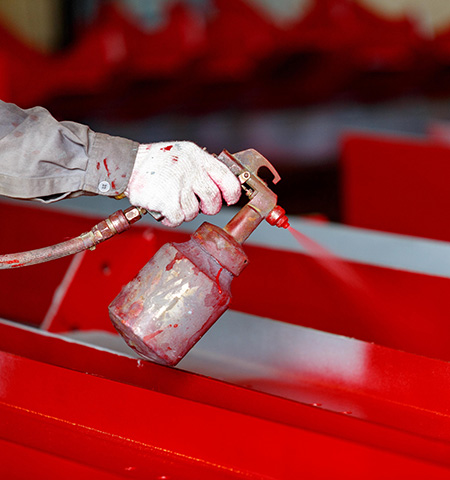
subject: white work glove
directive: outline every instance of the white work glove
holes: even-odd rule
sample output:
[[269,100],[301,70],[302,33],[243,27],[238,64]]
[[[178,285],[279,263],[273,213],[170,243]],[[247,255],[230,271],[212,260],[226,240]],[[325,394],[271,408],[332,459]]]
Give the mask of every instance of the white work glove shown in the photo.
[[236,203],[240,197],[241,189],[240,182],[224,164],[192,142],[182,141],[178,142],[164,142],[140,145],[138,151],[133,170],[125,193],[132,205],[159,212],[164,216],[163,224],[170,227],[178,226],[184,221],[191,221],[197,216],[200,209],[204,214],[214,215],[220,211],[222,204],[222,197],[230,205]]

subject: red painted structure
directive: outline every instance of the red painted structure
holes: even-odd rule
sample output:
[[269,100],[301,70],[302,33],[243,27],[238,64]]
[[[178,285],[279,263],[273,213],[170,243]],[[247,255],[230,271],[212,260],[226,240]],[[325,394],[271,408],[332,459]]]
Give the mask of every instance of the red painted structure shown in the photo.
[[436,138],[415,138],[362,133],[352,133],[347,135],[343,142],[342,165],[343,174],[342,189],[344,222],[350,225],[403,234],[437,239],[446,241],[450,241],[450,228],[446,217],[450,209],[450,190],[449,186],[450,170],[450,149],[447,141]]
[[[449,478],[450,472],[450,373],[445,295],[450,279],[359,263],[346,263],[369,286],[370,296],[341,286],[310,258],[299,252],[247,244],[250,266],[234,283],[232,309],[295,324],[315,354],[284,370],[274,362],[275,376],[221,380],[139,360],[71,341],[57,333],[73,330],[111,330],[106,307],[124,283],[128,282],[162,243],[187,239],[186,233],[136,225],[132,230],[80,257],[0,273],[0,316],[16,322],[0,322],[0,478],[119,478],[193,479],[208,478],[390,478]],[[98,220],[18,203],[0,203],[1,224],[8,226],[0,238],[2,253],[44,246],[89,229]],[[67,287],[59,307],[48,313],[56,286]],[[337,358],[349,360],[336,369]],[[45,325],[51,333],[38,328],[46,317]]]

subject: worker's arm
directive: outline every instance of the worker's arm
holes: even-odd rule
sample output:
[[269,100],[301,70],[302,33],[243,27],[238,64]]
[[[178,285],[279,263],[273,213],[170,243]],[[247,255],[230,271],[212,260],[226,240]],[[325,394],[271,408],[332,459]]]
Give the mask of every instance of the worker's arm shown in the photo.
[[25,199],[34,199],[44,201],[54,201],[69,196],[77,196],[88,193],[114,196],[123,193],[129,180],[136,156],[139,144],[130,140],[94,132],[86,126],[73,122],[57,122],[48,111],[40,107],[23,110],[14,105],[0,101],[0,195]]
[[142,145],[127,139],[94,132],[86,126],[73,122],[57,122],[46,109],[39,107],[23,110],[14,105],[0,101],[0,195],[11,197],[49,202],[85,194],[100,194],[114,197],[123,193],[128,197],[133,205],[160,212],[165,218],[164,223],[170,227],[193,219],[201,211],[207,214],[215,214],[220,210],[223,197],[228,204],[236,203],[240,195],[240,184],[234,175],[218,160],[191,142],[178,142],[147,144]]

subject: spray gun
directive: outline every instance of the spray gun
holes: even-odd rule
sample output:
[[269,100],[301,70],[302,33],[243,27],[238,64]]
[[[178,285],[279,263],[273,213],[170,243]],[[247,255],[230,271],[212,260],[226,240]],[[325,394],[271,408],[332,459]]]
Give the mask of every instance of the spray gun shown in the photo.
[[203,223],[186,243],[168,243],[161,248],[130,283],[125,286],[109,307],[110,318],[127,343],[145,358],[164,365],[176,365],[202,336],[227,309],[231,299],[230,287],[233,278],[239,275],[249,262],[241,245],[265,218],[272,225],[287,228],[289,224],[284,210],[277,205],[277,197],[257,174],[261,167],[267,167],[273,175],[273,184],[281,180],[273,165],[255,150],[250,149],[233,155],[224,150],[218,157],[239,179],[249,201],[231,220],[223,229],[209,223]]
[[[289,224],[284,210],[277,205],[277,197],[259,176],[260,167],[267,167],[273,175],[272,183],[276,184],[281,179],[271,163],[252,148],[232,155],[224,150],[218,157],[239,179],[249,201],[231,220],[223,229],[208,223],[203,223],[185,243],[168,243],[161,248],[130,283],[126,285],[109,306],[109,314],[114,325],[129,345],[145,358],[166,365],[176,365],[200,338],[227,309],[231,299],[230,287],[233,278],[239,275],[249,261],[241,245],[265,218],[272,225],[287,229]],[[89,249],[119,233],[126,231],[146,213],[144,209],[132,206],[123,211],[119,210],[97,224],[88,232],[59,244],[31,251],[0,255],[0,269],[10,269],[41,263]],[[158,221],[162,216],[157,212],[150,212]]]

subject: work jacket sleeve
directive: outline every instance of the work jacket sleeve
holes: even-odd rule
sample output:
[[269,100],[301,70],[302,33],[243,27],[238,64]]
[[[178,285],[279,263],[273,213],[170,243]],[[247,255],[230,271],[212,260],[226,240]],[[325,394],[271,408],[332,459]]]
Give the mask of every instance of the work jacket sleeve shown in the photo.
[[99,194],[114,196],[122,194],[126,188],[133,167],[139,144],[127,139],[94,132],[88,126],[73,122],[63,121],[58,123],[45,108],[37,107],[25,110],[14,105],[0,101],[0,195],[11,197],[51,202],[67,197],[74,197],[86,194]]

